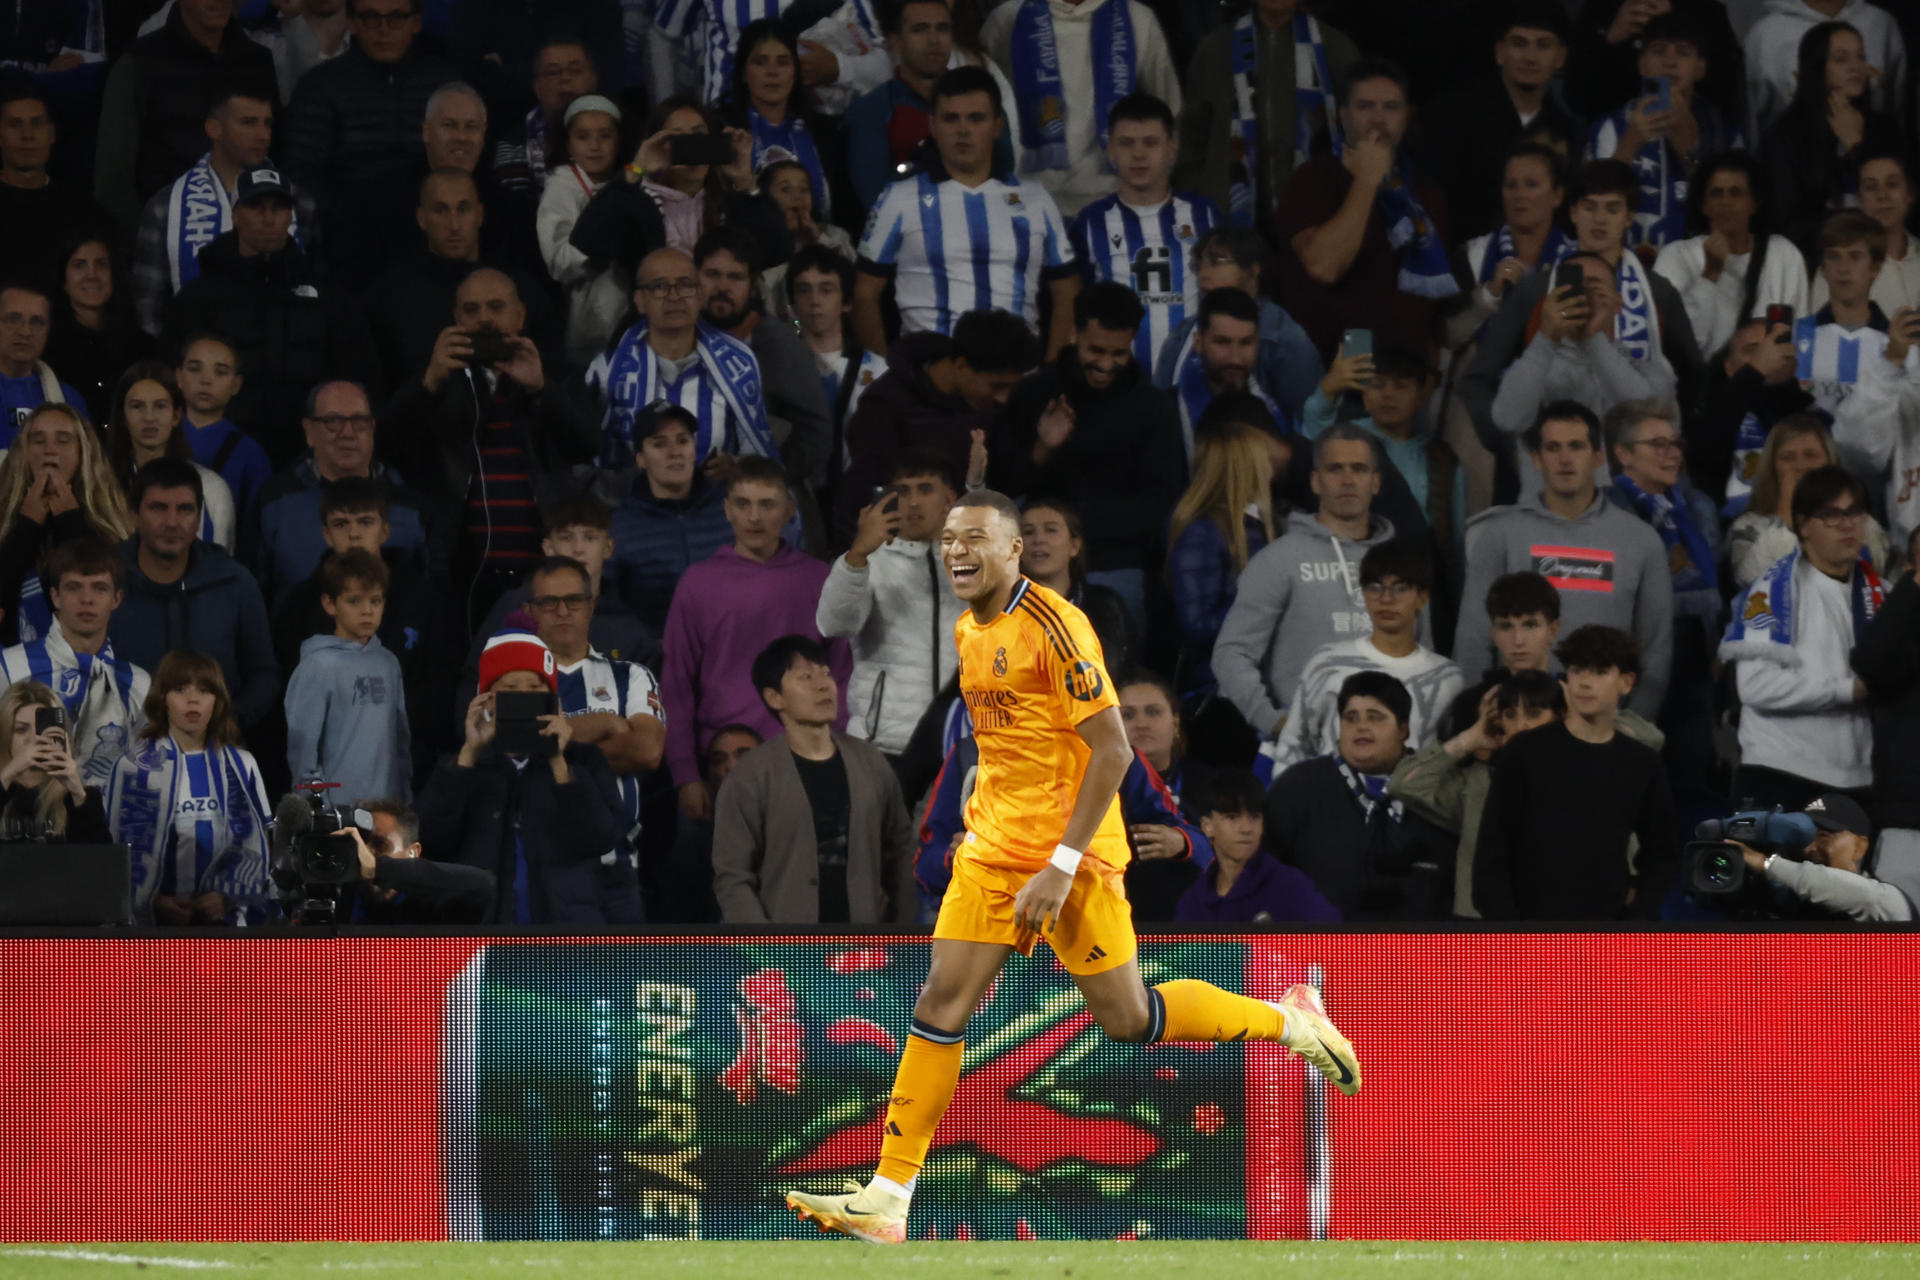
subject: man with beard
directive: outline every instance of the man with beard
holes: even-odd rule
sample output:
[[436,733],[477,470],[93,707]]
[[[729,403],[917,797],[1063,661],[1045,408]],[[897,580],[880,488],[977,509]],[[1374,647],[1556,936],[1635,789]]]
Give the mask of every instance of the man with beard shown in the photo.
[[834,432],[816,367],[806,343],[787,325],[766,322],[758,308],[758,249],[750,233],[724,224],[707,231],[694,246],[701,323],[748,343],[761,368],[763,394],[769,417],[784,445],[791,471],[817,489],[826,485]]
[[1172,389],[1178,412],[1178,420],[1185,456],[1190,463],[1194,446],[1194,428],[1215,396],[1230,390],[1251,392],[1263,402],[1283,429],[1292,425],[1292,418],[1255,374],[1260,354],[1260,309],[1254,298],[1237,288],[1219,288],[1203,296],[1194,333],[1173,371]]

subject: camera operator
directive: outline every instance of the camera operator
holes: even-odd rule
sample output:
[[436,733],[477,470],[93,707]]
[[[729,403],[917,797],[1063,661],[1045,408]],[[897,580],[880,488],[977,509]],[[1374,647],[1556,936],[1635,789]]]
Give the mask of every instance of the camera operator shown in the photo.
[[484,921],[492,904],[495,887],[494,875],[483,869],[433,861],[422,857],[418,816],[395,800],[364,801],[359,807],[371,816],[374,830],[370,838],[351,825],[329,837],[349,841],[355,846],[361,877],[350,918],[355,923],[390,925],[433,924],[472,924]]
[[[1805,848],[1806,861],[1764,852],[1737,841],[1749,872],[1762,876],[1777,898],[1796,897],[1816,914],[1875,922],[1911,922],[1920,912],[1920,830],[1886,829],[1875,842],[1870,819],[1857,801],[1843,793],[1827,792],[1809,803],[1804,811],[1819,833]],[[1873,872],[1863,869],[1871,861]]]
[[39,728],[40,711],[62,707],[53,690],[38,682],[24,681],[10,686],[0,698],[0,749],[0,841],[46,841],[108,843],[111,839],[100,792],[84,784],[80,767],[72,754],[63,711],[60,724]]

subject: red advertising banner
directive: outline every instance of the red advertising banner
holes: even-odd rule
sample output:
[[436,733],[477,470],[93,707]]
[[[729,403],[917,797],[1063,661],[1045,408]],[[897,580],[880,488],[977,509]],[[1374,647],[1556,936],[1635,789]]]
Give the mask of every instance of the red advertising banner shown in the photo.
[[[1193,975],[1269,996],[1306,973],[1323,974],[1327,1007],[1362,1055],[1367,1086],[1355,1100],[1321,1091],[1271,1046],[1119,1046],[1090,1027],[1052,957],[1014,965],[971,1025],[963,1089],[916,1199],[913,1233],[984,1238],[1243,1235],[1378,1238],[1920,1240],[1913,1144],[1920,1127],[1920,935],[1888,933],[1507,933],[1154,936],[1141,949],[1150,980]],[[870,1170],[869,1140],[926,951],[915,937],[1,939],[0,1237],[11,1240],[767,1237],[800,1233],[770,1189]],[[1034,1138],[1009,1138],[1006,1116],[1030,1123]]]

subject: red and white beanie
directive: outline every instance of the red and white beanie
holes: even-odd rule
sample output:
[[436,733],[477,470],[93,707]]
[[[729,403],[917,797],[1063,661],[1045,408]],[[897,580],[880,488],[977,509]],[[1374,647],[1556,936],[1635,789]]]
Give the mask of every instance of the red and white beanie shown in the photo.
[[557,665],[551,650],[535,633],[532,619],[517,611],[508,617],[506,626],[488,639],[479,660],[479,689],[488,692],[500,678],[513,671],[530,671],[540,676],[557,695]]

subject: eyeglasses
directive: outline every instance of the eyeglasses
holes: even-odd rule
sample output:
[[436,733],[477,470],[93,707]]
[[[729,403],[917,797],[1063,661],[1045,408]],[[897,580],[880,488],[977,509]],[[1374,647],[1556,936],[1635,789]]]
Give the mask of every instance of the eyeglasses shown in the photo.
[[594,598],[590,593],[575,593],[561,596],[549,595],[529,598],[527,604],[539,613],[576,612],[586,609],[592,602]]
[[1363,584],[1363,593],[1367,598],[1382,599],[1398,599],[1409,595],[1419,589],[1414,585],[1403,581],[1395,581],[1374,582]]
[[637,286],[640,290],[653,296],[684,297],[694,295],[698,289],[697,281],[688,279],[660,280],[644,282]]
[[1635,448],[1644,447],[1664,453],[1683,451],[1684,441],[1682,437],[1675,435],[1671,436],[1644,438],[1634,442],[1629,446]]
[[1858,507],[1839,508],[1829,507],[1812,513],[1811,518],[1829,527],[1842,527],[1848,524],[1864,520],[1869,513],[1866,509]]
[[308,421],[317,424],[329,435],[337,436],[344,433],[350,428],[356,431],[371,431],[375,425],[375,419],[371,414],[353,415],[336,415],[310,417]]
[[355,10],[350,15],[353,20],[372,28],[384,27],[390,30],[398,30],[404,27],[418,16],[412,8],[401,10],[381,12],[377,11]]

